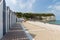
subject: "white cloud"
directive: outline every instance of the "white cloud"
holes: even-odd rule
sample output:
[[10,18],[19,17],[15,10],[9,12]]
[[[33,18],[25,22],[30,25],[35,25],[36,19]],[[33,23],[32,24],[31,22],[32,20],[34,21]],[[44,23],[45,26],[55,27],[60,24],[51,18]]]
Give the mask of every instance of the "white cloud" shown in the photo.
[[17,0],[9,0],[14,4],[18,3],[17,2]]
[[56,10],[60,10],[60,5],[56,6],[55,7]]
[[28,12],[32,11],[33,6],[36,1],[37,0],[6,0],[7,6],[9,6],[14,9],[19,10],[24,12]]
[[21,9],[22,10],[31,11],[34,3],[35,3],[36,0],[26,0],[25,4],[23,1],[25,0],[19,0],[20,4],[19,2],[19,5]]
[[14,6],[17,2],[17,0],[6,0],[6,4],[9,6],[13,4]]
[[48,9],[58,11],[60,11],[60,2],[58,2],[53,5],[48,6]]
[[58,0],[53,0],[51,1],[56,2]]
[[60,5],[50,5],[48,8],[52,10],[59,11],[60,9]]
[[55,14],[57,19],[60,19],[60,18],[57,17],[60,17],[60,2],[56,2],[55,4],[48,6],[48,12],[51,12]]

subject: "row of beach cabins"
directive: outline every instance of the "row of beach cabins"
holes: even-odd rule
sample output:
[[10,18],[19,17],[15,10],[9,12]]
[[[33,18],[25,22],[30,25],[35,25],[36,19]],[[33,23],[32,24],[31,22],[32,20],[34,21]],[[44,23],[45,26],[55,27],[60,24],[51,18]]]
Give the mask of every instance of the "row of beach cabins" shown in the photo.
[[16,23],[16,17],[15,12],[13,12],[10,8],[6,6],[5,0],[0,0],[0,39],[7,33],[12,25]]

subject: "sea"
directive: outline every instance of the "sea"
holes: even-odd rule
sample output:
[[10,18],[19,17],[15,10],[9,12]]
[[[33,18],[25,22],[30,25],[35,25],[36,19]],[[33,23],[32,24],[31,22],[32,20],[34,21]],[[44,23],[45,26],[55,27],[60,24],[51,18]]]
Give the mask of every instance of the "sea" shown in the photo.
[[51,21],[47,23],[52,24],[60,25],[60,20],[54,20],[56,21]]

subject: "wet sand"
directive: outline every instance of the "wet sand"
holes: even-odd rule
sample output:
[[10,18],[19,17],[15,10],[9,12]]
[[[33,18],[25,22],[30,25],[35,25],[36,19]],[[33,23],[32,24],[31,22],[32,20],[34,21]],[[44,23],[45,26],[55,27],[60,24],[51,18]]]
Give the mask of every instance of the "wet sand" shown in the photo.
[[30,33],[34,40],[60,40],[60,31],[54,30],[48,30],[47,28],[35,25],[31,24],[27,22],[23,22],[23,24],[26,30]]

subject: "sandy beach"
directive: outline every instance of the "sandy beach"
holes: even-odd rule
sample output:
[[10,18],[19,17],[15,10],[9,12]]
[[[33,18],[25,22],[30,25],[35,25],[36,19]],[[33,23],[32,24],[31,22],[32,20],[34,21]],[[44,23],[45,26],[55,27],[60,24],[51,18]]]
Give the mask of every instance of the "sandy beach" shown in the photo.
[[[59,30],[53,30],[45,27],[44,25],[43,26],[38,26],[38,24],[36,25],[29,23],[28,21],[27,22],[22,22],[23,25],[24,25],[24,27],[26,29],[26,31],[28,31],[31,35],[33,37],[34,40],[60,40],[60,31]],[[39,25],[41,25],[40,23]],[[44,27],[43,27],[44,26]],[[49,26],[50,27],[50,26]]]

